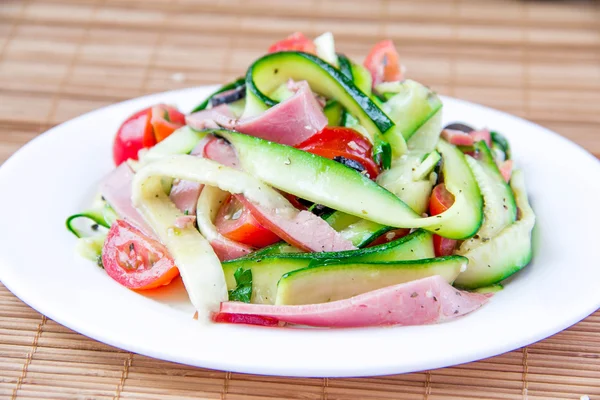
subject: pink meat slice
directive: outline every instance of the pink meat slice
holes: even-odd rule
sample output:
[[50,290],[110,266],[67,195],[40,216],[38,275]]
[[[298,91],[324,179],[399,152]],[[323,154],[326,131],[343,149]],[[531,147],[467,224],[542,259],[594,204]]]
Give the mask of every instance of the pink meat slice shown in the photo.
[[186,117],[186,124],[195,130],[214,129],[218,129],[221,127],[229,129],[235,128],[236,120],[226,104],[223,104],[213,108],[204,110],[191,114]]
[[100,193],[108,203],[121,218],[135,226],[147,235],[154,238],[155,234],[152,229],[133,205],[131,198],[132,194],[132,182],[134,174],[127,163],[122,163],[104,178],[100,184]]
[[[171,200],[179,210],[185,213],[186,211],[190,215],[194,215],[196,212],[197,202],[201,192],[203,185],[197,182],[182,180],[174,180],[169,196]],[[206,136],[195,147],[190,154],[196,156],[203,157],[205,148],[207,145],[213,138],[212,136]]]
[[474,139],[473,140],[474,143],[480,141],[485,141],[488,147],[492,146],[491,145],[491,135],[489,130],[482,130],[474,131],[470,132],[470,136]]
[[254,251],[255,249],[249,246],[225,238],[225,240],[217,239],[210,241],[211,246],[221,261],[225,261],[234,259],[242,257],[247,255]]
[[312,252],[337,251],[352,250],[356,248],[351,242],[343,237],[321,218],[307,211],[301,211],[296,209],[291,206],[283,212],[267,208],[252,202],[241,195],[235,195],[238,200],[251,210],[252,214],[260,224],[264,226],[288,243],[305,251]]
[[244,303],[238,302],[222,302],[220,309],[220,313],[247,314],[274,318],[284,322],[319,327],[354,327],[404,325],[422,325],[438,323],[467,314],[479,308],[489,300],[490,295],[468,292],[455,289],[439,275],[388,287],[358,295],[349,299],[320,304],[293,306],[282,306]]
[[472,146],[474,143],[474,138],[468,133],[462,131],[450,129],[443,129],[441,135],[441,137],[450,143],[454,145],[461,146]]
[[241,169],[238,158],[233,147],[229,143],[223,139],[212,136],[208,141],[204,149],[204,157],[211,160],[216,161],[226,166],[236,169]]
[[327,119],[322,110],[321,106],[315,98],[307,82],[297,82],[298,89],[293,96],[269,109],[255,117],[243,119],[237,122],[235,129],[240,132],[290,146],[297,145],[323,129],[327,124]]

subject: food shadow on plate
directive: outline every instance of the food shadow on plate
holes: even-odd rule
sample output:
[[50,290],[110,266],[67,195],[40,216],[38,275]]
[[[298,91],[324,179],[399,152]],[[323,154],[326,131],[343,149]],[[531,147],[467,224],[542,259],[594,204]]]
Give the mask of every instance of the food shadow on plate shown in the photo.
[[182,277],[177,277],[168,285],[154,289],[139,291],[136,292],[147,298],[155,301],[159,303],[184,312],[189,315],[193,315],[195,311],[190,301],[181,278]]

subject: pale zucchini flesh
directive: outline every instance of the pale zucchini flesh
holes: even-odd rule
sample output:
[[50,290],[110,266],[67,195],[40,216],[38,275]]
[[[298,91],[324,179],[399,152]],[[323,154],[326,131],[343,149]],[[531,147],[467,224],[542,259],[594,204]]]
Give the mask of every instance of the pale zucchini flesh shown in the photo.
[[285,274],[278,283],[276,305],[296,305],[324,303],[346,299],[367,292],[390,286],[437,275],[443,277],[448,283],[452,283],[461,271],[465,269],[467,264],[467,259],[459,256],[446,257],[405,261],[372,263],[350,262],[323,264],[318,262],[306,268]]
[[532,260],[532,248],[531,235],[535,222],[535,215],[529,203],[523,173],[519,170],[514,170],[511,180],[511,186],[516,198],[516,203],[520,213],[520,218],[514,223],[503,230],[495,237],[464,254],[469,260],[468,269],[458,276],[455,282],[456,286],[467,289],[474,289],[492,285],[499,282],[525,267]]

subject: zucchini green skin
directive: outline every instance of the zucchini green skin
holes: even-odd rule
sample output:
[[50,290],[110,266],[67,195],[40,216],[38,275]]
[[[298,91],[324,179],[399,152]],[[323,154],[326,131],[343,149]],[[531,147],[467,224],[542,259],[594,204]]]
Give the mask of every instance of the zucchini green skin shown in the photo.
[[484,217],[483,223],[475,236],[464,241],[461,245],[457,253],[463,254],[480,245],[484,242],[494,237],[505,228],[510,225],[516,220],[517,210],[513,193],[510,187],[505,181],[496,164],[487,145],[484,141],[480,141],[474,144],[474,150],[478,153],[478,160],[467,155],[467,161],[477,182],[483,197],[484,205],[483,211]]
[[244,77],[241,77],[236,80],[232,82],[221,87],[210,95],[201,103],[192,110],[191,113],[201,111],[207,108],[210,102],[211,98],[218,94],[229,90],[236,89],[244,85],[246,81]]
[[88,234],[77,228],[73,223],[77,220],[83,218],[87,219],[98,225],[108,229],[117,218],[117,216],[113,209],[102,199],[98,196],[91,208],[81,213],[79,213],[69,216],[65,222],[67,229],[78,238],[84,238],[93,236],[97,236],[100,232],[95,232]]
[[246,172],[271,186],[305,199],[379,224],[401,228],[423,228],[442,236],[454,239],[464,239],[476,233],[482,221],[482,201],[478,186],[466,162],[462,152],[446,142],[440,140],[437,151],[444,157],[443,169],[447,188],[455,197],[455,203],[445,212],[434,217],[423,218],[395,195],[363,175],[334,161],[287,146],[227,130],[209,130],[208,132],[227,139],[235,148],[241,165]]
[[511,157],[511,152],[510,145],[508,141],[504,136],[497,132],[494,131],[490,132],[492,144],[492,148],[497,148],[505,154],[505,160],[509,160]]
[[512,176],[511,185],[516,197],[516,203],[521,213],[520,219],[500,232],[497,236],[462,255],[469,259],[469,264],[467,270],[461,273],[455,281],[455,286],[466,289],[475,289],[492,285],[505,279],[529,264],[533,256],[532,249],[531,234],[535,224],[535,214],[529,204],[522,170],[515,170]]
[[339,68],[340,72],[346,76],[349,79],[353,80],[352,65],[352,63],[348,57],[347,57],[343,54],[338,53],[338,58]]
[[247,257],[221,263],[229,290],[235,288],[236,284],[234,274],[238,268],[251,269],[253,276],[253,292],[252,303],[259,303],[274,304],[277,287],[277,283],[283,274],[309,266],[312,261],[319,259],[323,260],[340,259],[353,261],[372,262],[406,260],[410,260],[434,257],[432,235],[424,230],[418,230],[404,237],[388,243],[363,249],[338,252],[306,253],[296,253]]
[[283,274],[278,283],[275,305],[292,305],[317,304],[346,299],[367,292],[390,286],[436,275],[442,276],[450,285],[466,266],[468,261],[465,257],[457,256],[401,261],[392,261],[371,263],[342,260],[331,263],[325,261],[317,260],[308,267]]
[[66,226],[68,230],[72,233],[78,238],[82,238],[88,236],[78,229],[73,225],[74,221],[80,218],[85,218],[90,220],[94,223],[103,227],[107,228],[111,227],[106,222],[104,218],[103,213],[99,210],[92,209],[87,211],[69,216],[66,221]]
[[289,79],[300,80],[306,80],[314,91],[340,102],[344,108],[354,115],[365,128],[369,134],[373,143],[378,136],[390,143],[395,153],[402,154],[406,148],[406,144],[402,135],[396,127],[395,123],[349,78],[342,72],[318,57],[307,53],[297,52],[280,52],[267,55],[259,59],[249,68],[246,76],[247,104],[248,111],[243,114],[247,116],[254,115],[276,104],[276,102],[264,94],[270,92]]

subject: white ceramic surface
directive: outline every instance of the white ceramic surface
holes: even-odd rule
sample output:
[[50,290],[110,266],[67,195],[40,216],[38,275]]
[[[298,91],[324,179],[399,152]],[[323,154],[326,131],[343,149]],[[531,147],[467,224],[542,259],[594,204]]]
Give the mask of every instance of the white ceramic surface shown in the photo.
[[445,98],[444,122],[463,121],[478,127],[487,126],[505,134],[510,140],[517,165],[524,170],[532,203],[537,215],[534,262],[518,274],[483,308],[465,317],[438,325],[425,326],[332,330],[251,327],[235,325],[200,326],[192,318],[192,311],[180,282],[165,290],[143,295],[130,291],[116,283],[92,263],[79,257],[74,251],[75,239],[65,228],[64,221],[67,216],[86,207],[99,179],[112,168],[111,143],[117,127],[132,112],[159,101],[175,104],[184,110],[189,110],[209,93],[212,87],[190,89],[148,96],[118,104],[86,114],[50,130],[22,148],[0,168],[0,280],[19,298],[53,320],[92,338],[131,351],[162,359],[209,368],[260,374],[296,376],[360,376],[399,373],[442,367],[476,360],[512,350],[544,338],[572,325],[600,307],[600,262],[596,255],[600,214],[595,212],[600,194],[600,163],[591,155],[567,140],[539,126],[500,112],[458,100]]

